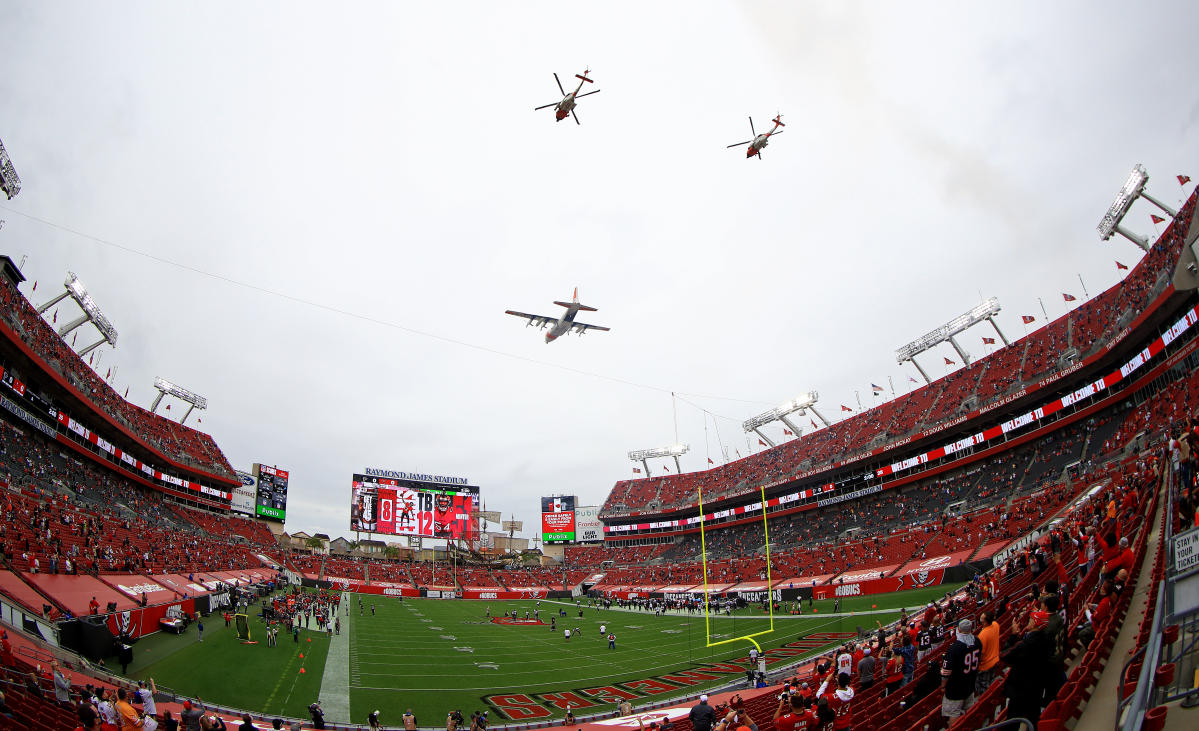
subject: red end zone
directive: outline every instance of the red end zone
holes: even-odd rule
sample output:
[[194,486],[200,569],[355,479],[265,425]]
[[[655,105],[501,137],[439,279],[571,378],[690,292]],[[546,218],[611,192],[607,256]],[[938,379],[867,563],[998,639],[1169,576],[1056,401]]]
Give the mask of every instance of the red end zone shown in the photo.
[[538,619],[515,619],[504,617],[494,617],[490,620],[493,624],[508,625],[545,625],[545,623]]

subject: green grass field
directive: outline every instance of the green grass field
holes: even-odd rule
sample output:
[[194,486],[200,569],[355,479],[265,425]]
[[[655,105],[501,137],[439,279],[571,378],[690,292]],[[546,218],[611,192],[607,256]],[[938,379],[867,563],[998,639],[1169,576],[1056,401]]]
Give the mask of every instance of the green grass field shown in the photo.
[[[282,634],[278,648],[266,647],[261,622],[252,621],[253,635],[264,644],[242,645],[216,614],[206,620],[205,642],[197,643],[193,627],[182,637],[158,634],[137,642],[131,677],[154,677],[158,684],[226,706],[303,718],[312,700],[340,697],[349,710],[349,719],[330,713],[330,721],[362,722],[371,710],[380,709],[386,725],[395,725],[406,708],[412,708],[423,727],[442,727],[448,710],[488,710],[492,723],[562,715],[570,702],[579,716],[610,709],[625,696],[636,705],[651,696],[667,698],[743,678],[750,642],[743,640],[708,647],[704,614],[655,616],[649,613],[597,609],[584,605],[581,620],[573,604],[544,600],[539,604],[544,625],[496,625],[485,617],[516,609],[521,617],[537,608],[536,601],[402,600],[374,595],[360,595],[367,609],[360,617],[357,594],[341,606],[342,634],[331,641],[322,633],[302,631],[299,645]],[[842,599],[841,614],[832,617],[833,601],[815,602],[814,612],[805,603],[802,616],[776,615],[772,633],[757,637],[771,668],[841,642],[844,634],[895,620],[901,608],[916,608],[956,587],[942,586],[893,594]],[[755,606],[733,615],[710,617],[711,641],[728,640],[769,629],[769,619]],[[610,650],[600,625],[616,635],[617,649]],[[549,622],[559,609],[567,609],[568,617],[557,617],[557,631],[550,631]],[[561,630],[568,627],[582,632],[567,642]]]

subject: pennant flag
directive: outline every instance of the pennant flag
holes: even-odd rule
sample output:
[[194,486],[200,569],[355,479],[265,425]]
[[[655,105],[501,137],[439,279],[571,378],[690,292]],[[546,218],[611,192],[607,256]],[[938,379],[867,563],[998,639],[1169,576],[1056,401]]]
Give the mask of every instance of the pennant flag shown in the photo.
[[1165,219],[1155,214],[1150,214],[1151,219],[1153,223],[1158,224],[1165,222]]
[[664,465],[662,466],[664,470],[664,471],[669,472],[669,470],[668,465]]
[[202,423],[202,419],[198,417],[197,418],[197,423]]
[[632,471],[636,474],[642,474],[642,470],[639,468],[634,467]]
[[810,420],[811,426],[812,424],[813,429],[817,429],[818,427],[815,421],[814,420]]
[[1069,302],[1076,301],[1076,297],[1070,294],[1066,293],[1062,293],[1065,302]]
[[165,410],[170,410],[171,406],[170,404],[167,404]]
[[52,319],[52,323],[56,323],[57,319],[57,309],[53,312]]
[[[38,282],[36,279],[33,285],[32,290],[32,291],[36,291],[38,283]],[[1183,176],[1179,176],[1180,178]]]
[[106,373],[105,379],[107,380],[111,375],[111,368],[109,368]]
[[883,392],[884,390],[881,386],[872,383],[872,388],[873,392],[877,394]]
[[983,343],[987,345],[992,345],[996,344],[995,338],[987,337],[983,336],[982,339]]
[[129,389],[128,385],[127,388],[125,390],[124,397],[127,398],[129,390]]
[[844,412],[848,412],[852,413],[853,410],[847,406],[843,404],[841,406],[841,410]]
[[1022,320],[1024,324],[1029,324],[1035,321],[1035,316],[1022,315]]
[[916,379],[910,376],[909,375],[908,380],[912,383],[919,383]]
[[792,432],[788,429],[784,428],[784,434],[794,436],[794,433]]
[[713,460],[709,457],[707,459],[708,464],[713,465],[715,464]]
[[1118,270],[1128,270],[1129,268],[1128,266],[1122,263],[1117,260],[1115,263],[1117,267]]
[[72,342],[72,346],[74,346],[77,339],[78,333],[78,331],[76,331],[73,336]]
[[[1180,184],[1180,185],[1184,185],[1191,181],[1190,176],[1182,175],[1178,175],[1177,178]],[[36,288],[36,281],[35,283],[35,290]]]
[[957,364],[952,360],[947,357],[944,357],[944,361],[946,365],[952,365]]
[[89,357],[89,364],[94,364],[94,359],[95,355],[94,351]]
[[758,440],[758,441],[761,446],[765,447],[769,446],[761,439]]

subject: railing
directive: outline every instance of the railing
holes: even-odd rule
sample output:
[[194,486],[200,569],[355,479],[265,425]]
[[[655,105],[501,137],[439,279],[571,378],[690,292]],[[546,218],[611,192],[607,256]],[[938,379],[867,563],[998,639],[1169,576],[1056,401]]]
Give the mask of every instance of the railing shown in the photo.
[[[1166,560],[1162,580],[1157,588],[1152,624],[1144,647],[1126,661],[1121,669],[1117,690],[1117,710],[1114,723],[1117,731],[1139,731],[1154,707],[1181,699],[1183,708],[1199,704],[1199,687],[1194,687],[1193,679],[1199,662],[1199,566],[1176,573],[1174,569],[1174,520],[1178,487],[1178,474],[1170,467],[1160,548]],[[1139,659],[1141,664],[1134,691],[1126,699],[1123,692],[1128,671]],[[1181,531],[1180,535],[1194,534],[1199,528]]]

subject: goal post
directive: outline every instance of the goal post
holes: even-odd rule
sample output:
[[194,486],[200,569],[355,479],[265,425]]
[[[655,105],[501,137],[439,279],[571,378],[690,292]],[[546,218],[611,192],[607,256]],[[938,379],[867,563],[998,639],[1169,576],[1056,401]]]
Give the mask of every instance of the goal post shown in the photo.
[[711,647],[745,640],[751,643],[761,652],[762,648],[754,638],[774,632],[773,601],[773,583],[771,574],[770,545],[766,509],[767,505],[764,486],[760,486],[762,518],[766,551],[766,591],[769,620],[769,629],[740,636],[716,641],[712,641],[709,601],[710,596],[706,550],[705,514],[703,506],[702,487],[697,488],[698,493],[701,543],[701,551],[704,585],[704,610],[706,641],[706,646]]

